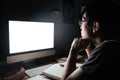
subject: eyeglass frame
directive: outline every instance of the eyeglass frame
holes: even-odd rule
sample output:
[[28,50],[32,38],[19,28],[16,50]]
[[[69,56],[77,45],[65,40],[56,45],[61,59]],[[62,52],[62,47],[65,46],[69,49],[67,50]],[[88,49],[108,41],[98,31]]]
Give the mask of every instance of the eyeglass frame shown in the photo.
[[84,20],[78,20],[80,26],[82,23],[83,22],[88,22],[90,26],[95,20],[96,19],[88,18],[84,18]]
[[78,21],[81,26],[82,22],[87,22],[89,20],[78,20]]

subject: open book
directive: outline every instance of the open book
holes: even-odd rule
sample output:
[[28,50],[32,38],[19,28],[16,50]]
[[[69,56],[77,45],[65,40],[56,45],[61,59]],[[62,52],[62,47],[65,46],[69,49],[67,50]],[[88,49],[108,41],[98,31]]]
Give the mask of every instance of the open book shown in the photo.
[[46,65],[34,68],[26,70],[25,71],[25,75],[26,73],[29,77],[33,77],[37,75],[40,75],[43,71],[53,65],[51,64],[47,64],[49,65]]
[[[50,78],[57,80],[61,80],[63,69],[65,63],[56,63],[58,64],[54,64],[48,68],[43,71],[42,74]],[[76,66],[78,67],[82,65],[83,64],[77,63]]]

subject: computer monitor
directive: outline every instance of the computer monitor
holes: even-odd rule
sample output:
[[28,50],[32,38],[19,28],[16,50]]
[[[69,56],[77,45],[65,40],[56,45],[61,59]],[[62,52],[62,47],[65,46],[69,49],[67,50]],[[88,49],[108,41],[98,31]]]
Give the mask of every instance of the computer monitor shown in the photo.
[[30,60],[43,57],[48,56],[54,55],[55,54],[54,45],[54,22],[41,22],[35,21],[37,22],[33,21],[23,21],[9,20],[8,28],[9,40],[8,39],[9,43],[9,53],[7,57],[7,62],[10,63],[22,61]]

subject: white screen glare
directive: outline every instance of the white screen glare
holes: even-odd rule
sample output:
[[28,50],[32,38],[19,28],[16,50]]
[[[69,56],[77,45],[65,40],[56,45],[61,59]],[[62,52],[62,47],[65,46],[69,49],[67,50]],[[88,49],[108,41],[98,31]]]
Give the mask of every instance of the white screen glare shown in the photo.
[[36,50],[41,50],[45,49],[54,48],[54,23],[52,22],[39,22],[23,21],[17,21],[9,20],[9,48],[10,54],[18,53],[23,52],[31,51]]

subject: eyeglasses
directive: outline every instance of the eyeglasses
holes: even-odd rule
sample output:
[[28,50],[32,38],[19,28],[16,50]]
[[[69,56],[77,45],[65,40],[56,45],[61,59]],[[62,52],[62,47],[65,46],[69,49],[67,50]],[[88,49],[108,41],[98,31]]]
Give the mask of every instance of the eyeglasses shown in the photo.
[[89,20],[87,19],[83,20],[78,20],[80,26],[83,22],[87,22]]

